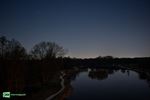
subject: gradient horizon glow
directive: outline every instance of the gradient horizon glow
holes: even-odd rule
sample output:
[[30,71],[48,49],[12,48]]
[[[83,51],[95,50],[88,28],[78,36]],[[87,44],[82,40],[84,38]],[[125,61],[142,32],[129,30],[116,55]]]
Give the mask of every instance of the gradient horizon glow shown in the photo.
[[73,57],[78,57],[85,58],[110,55],[117,57],[146,57],[150,56],[150,1],[148,0],[0,0],[0,14],[1,12],[0,21],[0,35],[4,35],[9,38],[14,38],[20,41],[28,51],[37,43],[44,41],[51,41],[55,42],[60,45],[69,50],[67,55]]

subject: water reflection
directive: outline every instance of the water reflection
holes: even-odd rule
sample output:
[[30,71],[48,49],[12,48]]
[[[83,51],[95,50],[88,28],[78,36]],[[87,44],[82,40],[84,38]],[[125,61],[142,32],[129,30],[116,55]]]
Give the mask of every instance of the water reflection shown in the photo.
[[104,69],[100,69],[96,70],[91,70],[88,75],[89,77],[89,78],[93,79],[102,80],[107,78],[109,73],[108,74],[108,70]]
[[137,75],[139,75],[139,79],[143,80],[147,80],[146,81],[149,85],[150,88],[150,73],[146,73],[142,72]]
[[66,87],[62,94],[55,100],[94,100],[101,100],[99,99],[106,100],[113,100],[111,99],[120,100],[134,100],[132,99],[141,100],[149,100],[150,98],[149,93],[150,95],[150,77],[148,72],[144,73],[139,73],[134,71],[121,69],[94,69],[86,70],[88,69],[84,70],[71,70],[66,71],[67,73],[65,77],[65,79],[67,82],[65,84]]

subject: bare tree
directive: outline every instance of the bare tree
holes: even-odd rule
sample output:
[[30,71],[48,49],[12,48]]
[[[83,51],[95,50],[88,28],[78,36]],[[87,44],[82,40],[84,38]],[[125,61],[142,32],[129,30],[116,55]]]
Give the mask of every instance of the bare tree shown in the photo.
[[46,59],[60,57],[64,56],[66,52],[64,49],[64,48],[53,42],[41,42],[37,44],[32,48],[31,53],[32,57],[35,59],[41,59],[39,60],[43,59]]
[[4,58],[6,50],[6,46],[8,42],[8,41],[5,36],[1,36],[0,39],[0,57],[3,58]]
[[17,59],[24,59],[26,56],[27,55],[26,52],[25,48],[22,46],[20,42],[14,39],[10,40],[6,40],[8,39],[4,36],[1,36],[0,39],[0,57],[3,59],[14,59],[12,60]]
[[20,42],[14,39],[10,40],[12,41],[9,41],[8,47],[7,52],[8,50],[7,55],[8,58],[9,56],[9,59],[25,59],[27,55],[25,48],[22,46]]

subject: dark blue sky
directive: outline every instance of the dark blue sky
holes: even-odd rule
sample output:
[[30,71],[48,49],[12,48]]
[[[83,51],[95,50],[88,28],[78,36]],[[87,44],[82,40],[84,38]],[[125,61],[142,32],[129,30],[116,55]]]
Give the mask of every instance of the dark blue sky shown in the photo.
[[9,38],[14,38],[18,40],[29,50],[35,44],[41,41],[53,41],[61,45],[65,48],[69,50],[68,55],[72,57],[95,57],[101,55],[101,56],[110,55],[117,57],[133,57],[150,56],[150,0],[0,0],[0,34],[7,36]]

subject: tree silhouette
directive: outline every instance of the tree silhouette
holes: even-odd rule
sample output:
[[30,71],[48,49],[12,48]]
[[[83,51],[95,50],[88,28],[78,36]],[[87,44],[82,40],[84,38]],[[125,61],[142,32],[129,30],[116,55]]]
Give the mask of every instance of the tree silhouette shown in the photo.
[[20,59],[24,59],[26,56],[27,55],[26,52],[25,48],[22,46],[20,42],[14,39],[10,40],[6,40],[8,39],[4,36],[1,36],[0,39],[0,57],[1,59],[5,59],[9,60],[7,59],[11,60]]
[[60,57],[64,56],[66,52],[65,52],[64,48],[53,42],[41,42],[37,44],[32,48],[31,52],[31,56],[35,59],[41,59],[39,60],[44,59],[48,59],[53,58]]
[[97,70],[92,70],[90,71],[88,76],[93,79],[103,80],[108,78],[108,74],[109,74],[107,69],[95,69]]
[[5,55],[6,51],[6,46],[8,42],[8,41],[5,36],[1,36],[0,39],[0,58],[3,59]]
[[10,42],[9,40],[8,49],[8,53],[7,57],[9,57],[11,59],[25,59],[27,55],[26,52],[25,48],[21,45],[21,43],[14,39],[13,38]]

